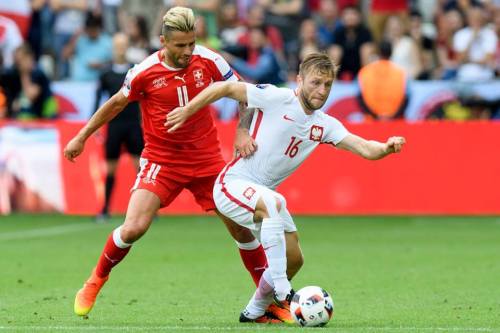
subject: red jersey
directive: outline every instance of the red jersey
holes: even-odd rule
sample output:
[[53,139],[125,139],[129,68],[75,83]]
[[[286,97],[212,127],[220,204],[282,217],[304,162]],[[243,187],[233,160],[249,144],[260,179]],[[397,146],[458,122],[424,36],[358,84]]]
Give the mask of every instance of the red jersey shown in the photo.
[[198,175],[217,173],[221,170],[211,170],[212,166],[223,160],[220,149],[216,128],[208,106],[202,109],[190,118],[178,129],[172,133],[167,133],[167,129],[164,125],[168,113],[177,107],[184,106],[193,98],[214,81],[233,80],[238,79],[226,61],[218,54],[202,46],[196,45],[188,67],[179,69],[169,67],[163,60],[161,51],[152,54],[142,62],[129,70],[122,88],[122,93],[131,101],[139,101],[141,108],[145,146],[141,157],[161,164],[196,169]]

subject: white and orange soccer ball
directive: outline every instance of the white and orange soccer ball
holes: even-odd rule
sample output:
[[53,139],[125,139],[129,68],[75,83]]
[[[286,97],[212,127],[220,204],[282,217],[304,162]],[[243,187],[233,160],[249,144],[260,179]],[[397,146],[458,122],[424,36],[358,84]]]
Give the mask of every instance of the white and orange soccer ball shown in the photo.
[[291,313],[296,323],[301,326],[310,327],[314,327],[323,326],[327,324],[333,315],[334,305],[333,301],[328,292],[321,288],[316,286],[307,286],[297,291],[293,297],[290,306]]

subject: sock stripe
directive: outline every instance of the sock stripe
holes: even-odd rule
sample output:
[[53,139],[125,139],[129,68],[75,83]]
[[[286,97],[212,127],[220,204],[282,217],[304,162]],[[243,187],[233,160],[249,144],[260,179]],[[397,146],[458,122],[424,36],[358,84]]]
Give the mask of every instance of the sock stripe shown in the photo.
[[113,231],[113,240],[116,246],[122,249],[124,249],[129,247],[133,244],[125,243],[121,238],[120,232],[121,230],[121,226],[120,226]]

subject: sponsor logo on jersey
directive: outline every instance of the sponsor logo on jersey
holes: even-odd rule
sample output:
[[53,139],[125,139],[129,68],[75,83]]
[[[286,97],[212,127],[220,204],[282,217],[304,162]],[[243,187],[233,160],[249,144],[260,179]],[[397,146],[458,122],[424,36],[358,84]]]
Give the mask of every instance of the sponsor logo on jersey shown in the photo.
[[176,75],[175,74],[174,79],[181,80],[184,84],[186,83],[184,78],[186,74],[181,75],[183,76]]
[[197,69],[193,71],[193,75],[196,82],[196,87],[199,88],[205,85],[205,84],[203,81],[203,72],[201,69]]
[[251,199],[256,192],[256,190],[251,187],[249,187],[243,192],[243,196],[249,200],[251,200]]
[[286,119],[284,120],[295,122],[295,120],[291,118],[290,118],[285,114],[284,116],[283,114],[283,119]]
[[157,89],[164,87],[167,87],[168,85],[165,77],[161,77],[154,80],[153,81],[153,86],[156,90]]
[[323,132],[324,130],[322,126],[314,125],[313,125],[310,130],[310,140],[320,142],[322,138]]
[[256,84],[255,86],[260,89],[265,89],[270,85],[268,84]]

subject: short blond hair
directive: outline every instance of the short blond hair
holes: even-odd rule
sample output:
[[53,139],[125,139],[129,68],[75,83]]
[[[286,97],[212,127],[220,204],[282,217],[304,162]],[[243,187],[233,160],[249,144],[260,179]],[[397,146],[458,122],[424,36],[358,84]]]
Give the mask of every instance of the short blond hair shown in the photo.
[[190,32],[195,30],[195,17],[192,9],[184,7],[177,6],[170,9],[166,13],[163,18],[162,35],[165,36],[170,32],[173,31]]
[[299,75],[303,78],[305,74],[312,72],[318,73],[330,76],[334,79],[336,79],[339,70],[339,66],[325,53],[319,53],[315,52],[317,53],[312,53],[306,56],[302,62],[299,67]]

